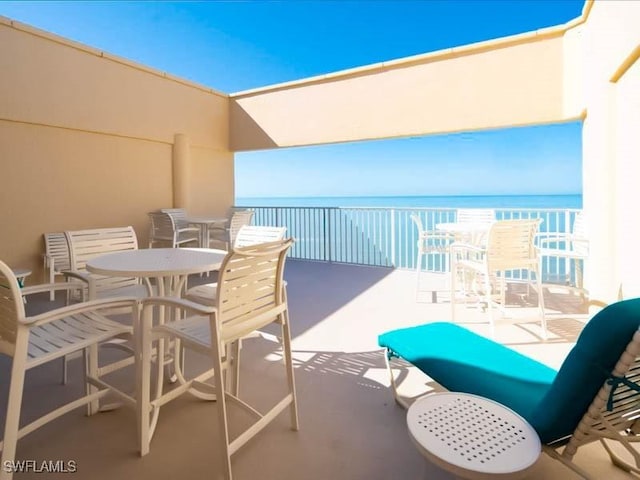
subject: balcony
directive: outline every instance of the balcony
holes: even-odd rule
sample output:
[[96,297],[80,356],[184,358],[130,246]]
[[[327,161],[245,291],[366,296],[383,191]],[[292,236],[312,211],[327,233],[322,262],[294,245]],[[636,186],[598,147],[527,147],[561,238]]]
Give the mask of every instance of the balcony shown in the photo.
[[[254,225],[286,226],[288,235],[297,239],[291,250],[290,258],[351,264],[409,269],[416,269],[418,232],[410,217],[412,213],[418,213],[426,230],[435,231],[441,223],[455,222],[456,218],[456,208],[328,207],[294,206],[243,206],[239,209],[249,208],[255,211]],[[496,220],[540,218],[541,222],[538,234],[543,238],[548,232],[569,233],[580,210],[573,208],[500,208],[494,209]],[[577,284],[576,265],[562,258],[544,257],[541,264],[542,278],[545,282]],[[447,273],[448,263],[444,255],[428,255],[426,267],[429,272]],[[518,278],[522,273],[514,272]]]
[[[292,432],[285,414],[233,457],[234,479],[271,479],[332,478],[339,479],[452,478],[424,460],[408,438],[404,410],[394,403],[389,387],[382,351],[377,346],[377,334],[390,329],[450,318],[450,307],[446,293],[445,274],[428,274],[424,280],[426,291],[437,291],[437,303],[431,303],[431,293],[415,302],[415,273],[408,270],[318,262],[289,260],[287,270],[301,430]],[[216,419],[212,405],[186,395],[163,407],[149,456],[141,458],[137,456],[135,412],[125,407],[86,418],[81,408],[23,438],[18,445],[19,460],[75,460],[80,478],[106,479],[121,478],[211,478],[217,470]],[[586,317],[580,307],[581,298],[568,288],[550,287],[545,292],[549,315],[550,340],[544,344],[536,333],[535,308],[509,303],[509,318],[498,319],[497,340],[553,367],[558,367],[576,340]],[[267,335],[245,341],[241,393],[267,405],[283,383],[277,348]],[[33,369],[27,377],[23,422],[35,416],[42,408],[81,391],[79,358],[70,361],[70,384],[61,386],[59,363]],[[612,466],[603,449],[594,443],[580,451],[575,461],[598,478],[622,479],[628,476]],[[417,370],[401,367],[407,375],[403,393],[410,397],[438,388]],[[544,455],[530,478],[573,478],[572,472]],[[460,322],[478,333],[489,334],[483,313],[472,305],[458,308]],[[133,370],[118,372],[114,381],[133,389]],[[36,311],[51,307],[47,295],[28,302],[27,308]],[[0,360],[0,379],[9,377],[9,360],[3,356]],[[4,415],[7,381],[0,383],[0,410]],[[232,407],[232,427],[242,423],[243,417]],[[187,359],[190,366],[204,365],[205,359],[195,357]],[[15,478],[44,478],[31,472]],[[194,276],[193,283],[209,280]]]

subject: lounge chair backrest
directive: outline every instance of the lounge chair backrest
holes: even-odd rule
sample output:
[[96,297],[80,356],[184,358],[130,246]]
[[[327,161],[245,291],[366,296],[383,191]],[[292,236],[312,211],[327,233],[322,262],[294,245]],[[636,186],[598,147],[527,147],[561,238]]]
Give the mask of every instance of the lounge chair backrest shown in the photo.
[[[538,432],[543,443],[549,443],[572,434],[583,416],[609,377],[621,356],[632,340],[636,343],[640,342],[640,338],[633,340],[640,325],[640,299],[631,299],[612,304],[595,315],[587,324],[580,335],[576,344],[565,360],[548,392],[532,415],[531,423]],[[625,397],[621,408],[636,409],[640,401],[640,393],[623,385],[616,388],[618,397]],[[630,376],[637,381],[639,375],[640,364],[636,358],[630,358],[632,372]],[[614,410],[619,418],[621,412]]]

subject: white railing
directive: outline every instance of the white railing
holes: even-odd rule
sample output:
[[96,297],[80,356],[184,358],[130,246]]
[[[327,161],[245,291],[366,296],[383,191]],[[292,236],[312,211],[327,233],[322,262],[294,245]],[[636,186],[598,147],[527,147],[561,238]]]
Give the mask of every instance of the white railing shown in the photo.
[[[287,234],[297,239],[291,250],[291,257],[298,259],[400,268],[415,268],[417,253],[417,230],[410,218],[411,213],[419,213],[426,230],[434,230],[436,224],[456,221],[456,208],[389,208],[367,207],[306,207],[242,206],[255,210],[254,225],[287,226]],[[581,210],[573,209],[509,209],[495,209],[497,219],[528,218],[542,218],[540,232],[569,232],[576,214]],[[543,279],[565,281],[572,280],[572,268],[562,259],[543,259]],[[444,273],[447,263],[436,255],[428,258],[427,270]]]

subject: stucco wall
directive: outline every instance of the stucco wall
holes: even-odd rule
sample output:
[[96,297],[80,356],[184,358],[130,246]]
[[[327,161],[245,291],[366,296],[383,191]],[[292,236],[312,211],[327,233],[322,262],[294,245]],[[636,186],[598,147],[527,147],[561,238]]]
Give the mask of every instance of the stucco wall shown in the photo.
[[185,206],[196,214],[222,214],[234,203],[233,153],[228,150],[228,96],[166,75],[29,27],[0,18],[0,204],[0,221],[3,226],[0,258],[11,266],[36,269],[32,282],[38,281],[44,232],[132,224],[142,245],[146,247],[148,231],[147,211],[173,205],[173,175],[172,152],[175,133],[185,134],[189,145],[189,189],[184,199]]
[[640,232],[640,221],[636,212],[640,197],[637,181],[640,177],[638,132],[640,132],[640,82],[638,61],[633,59],[633,54],[640,42],[640,2],[621,1],[594,2],[585,23],[566,36],[576,35],[581,39],[566,54],[565,69],[575,69],[573,76],[580,80],[566,86],[569,92],[581,91],[586,117],[583,127],[583,198],[590,241],[590,257],[586,272],[586,283],[592,296],[610,301],[615,300],[621,287],[625,297],[640,294],[640,284],[637,277],[640,261],[637,251],[637,239]]
[[554,122],[575,118],[580,112],[563,111],[563,42],[561,29],[527,34],[372,66],[331,75],[232,95],[230,145],[234,151],[452,132]]

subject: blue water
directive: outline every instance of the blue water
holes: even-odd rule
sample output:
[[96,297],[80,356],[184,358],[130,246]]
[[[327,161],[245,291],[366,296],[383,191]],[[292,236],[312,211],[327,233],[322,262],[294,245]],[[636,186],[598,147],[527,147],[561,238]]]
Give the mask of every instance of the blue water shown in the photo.
[[256,206],[301,207],[394,207],[461,208],[523,208],[544,209],[548,208],[577,209],[582,208],[582,194],[570,194],[568,195],[510,195],[500,196],[496,195],[486,196],[364,196],[342,197],[237,197],[236,206]]

